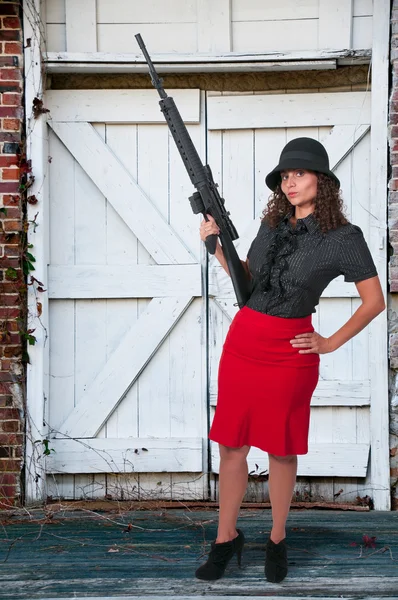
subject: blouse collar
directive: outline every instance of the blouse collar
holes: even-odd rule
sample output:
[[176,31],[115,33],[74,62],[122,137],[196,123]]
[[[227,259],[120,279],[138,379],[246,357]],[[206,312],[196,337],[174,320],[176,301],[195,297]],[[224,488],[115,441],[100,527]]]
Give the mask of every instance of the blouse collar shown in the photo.
[[[307,231],[311,234],[315,233],[319,231],[319,222],[315,218],[313,213],[311,213],[304,218],[297,219],[296,226],[292,229],[295,231]],[[291,225],[289,221],[293,213],[288,213],[283,220],[285,224]]]

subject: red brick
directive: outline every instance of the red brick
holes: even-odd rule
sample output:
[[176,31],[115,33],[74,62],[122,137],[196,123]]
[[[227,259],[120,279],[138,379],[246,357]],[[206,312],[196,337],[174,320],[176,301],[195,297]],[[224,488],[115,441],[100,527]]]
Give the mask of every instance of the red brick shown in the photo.
[[0,108],[0,117],[12,117],[20,119],[21,117],[21,111],[19,107],[13,106],[3,106],[1,107]]
[[4,307],[9,306],[13,306],[19,299],[19,295],[17,294],[2,294],[4,295],[0,295],[0,304]]
[[2,359],[0,363],[0,368],[5,371],[8,370],[6,371],[10,370],[12,364],[10,360],[6,360]]
[[[13,308],[9,307],[7,308],[1,307],[0,310],[0,318],[19,318],[20,316],[20,309],[18,308]],[[2,299],[3,298],[5,298],[0,296],[0,303]],[[19,295],[15,297],[19,298]]]
[[398,191],[398,179],[391,179],[389,183],[389,189],[393,191]]
[[7,232],[20,231],[21,229],[21,222],[17,220],[12,220],[4,219],[3,224],[4,231]]
[[15,419],[19,420],[18,419],[20,418],[20,414],[18,409],[16,408],[7,408],[5,409],[0,409],[0,420]]
[[7,500],[14,499],[15,499],[18,490],[17,486],[0,486],[0,498],[2,498],[2,503],[4,503],[4,498],[9,499]]
[[4,15],[17,15],[18,13],[18,3],[6,2],[3,4],[1,4],[1,14]]
[[20,218],[21,216],[21,212],[20,208],[16,207],[10,207],[8,208],[7,209],[7,218],[16,219]]
[[21,27],[21,22],[19,18],[15,16],[9,17],[7,17],[3,18],[3,28],[8,29],[20,29]]
[[[7,257],[18,257],[20,254],[20,249],[18,245],[8,245],[4,246],[4,255]],[[20,209],[16,209],[14,210],[18,210]]]
[[20,31],[16,29],[10,29],[6,30],[4,29],[0,29],[0,41],[20,41]]
[[18,193],[20,189],[20,187],[19,183],[7,182],[0,182],[0,194],[9,193]]
[[21,55],[22,53],[22,44],[19,42],[5,42],[4,47],[4,53],[6,54],[17,55]]
[[10,473],[1,473],[0,476],[0,485],[17,485],[18,481],[18,477],[16,474]]
[[5,80],[10,81],[20,81],[22,75],[21,70],[17,68],[4,67],[0,69],[0,79],[1,81]]
[[13,165],[17,165],[19,161],[18,157],[15,155],[0,155],[0,167],[8,167]]
[[14,432],[16,433],[20,431],[20,424],[19,420],[9,420],[11,421],[6,421],[0,422],[0,430],[4,432]]
[[0,459],[0,471],[3,472],[20,472],[21,468],[21,461],[14,459]]
[[3,121],[3,129],[6,130],[13,131],[17,131],[20,129],[21,123],[20,119],[10,118],[4,118]]
[[19,203],[20,197],[19,195],[4,195],[3,198],[3,205],[6,206],[14,206]]
[[[21,345],[15,346],[8,346],[8,345],[4,347],[3,354],[6,357],[16,357],[21,355],[22,350]],[[7,383],[2,383],[3,389],[3,393],[7,394],[11,393],[11,389],[10,385],[6,382]]]
[[[3,168],[2,171],[2,179],[5,180],[19,181],[20,177],[20,171],[18,167],[13,167],[15,168]],[[8,217],[10,217],[10,214],[7,214]]]
[[[21,94],[5,92],[2,95],[2,103],[3,105],[16,106],[20,106],[21,104]],[[397,105],[398,107],[398,102]]]

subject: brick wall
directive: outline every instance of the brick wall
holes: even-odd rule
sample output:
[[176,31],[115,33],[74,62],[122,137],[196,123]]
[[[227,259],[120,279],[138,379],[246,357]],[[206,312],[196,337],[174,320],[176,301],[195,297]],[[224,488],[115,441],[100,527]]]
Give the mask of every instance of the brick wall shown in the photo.
[[26,291],[21,269],[23,240],[22,225],[23,213],[20,191],[20,174],[23,169],[23,143],[22,139],[23,113],[22,105],[23,79],[22,30],[21,25],[20,2],[0,2],[0,120],[1,124],[0,137],[0,214],[1,221],[0,236],[0,509],[18,502],[20,495],[20,479],[23,450],[23,399],[24,379],[22,360],[22,346],[20,332],[24,330],[24,299]]

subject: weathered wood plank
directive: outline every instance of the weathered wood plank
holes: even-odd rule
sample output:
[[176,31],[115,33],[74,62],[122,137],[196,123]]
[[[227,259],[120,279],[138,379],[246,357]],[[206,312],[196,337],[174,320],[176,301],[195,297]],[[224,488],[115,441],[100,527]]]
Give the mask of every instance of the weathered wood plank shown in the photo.
[[97,52],[97,29],[96,6],[96,0],[85,0],[83,4],[80,0],[65,0],[66,26],[66,47],[69,52]]
[[49,266],[49,297],[53,299],[58,298],[143,298],[177,296],[184,295],[201,296],[202,292],[201,273],[201,265],[140,265],[130,266],[124,265],[70,266]]
[[[164,117],[160,110],[158,102],[159,98],[157,91],[152,89],[134,90],[47,90],[46,95],[46,106],[50,111],[50,117],[53,121],[70,122],[143,123],[165,123]],[[174,98],[184,122],[189,123],[199,123],[200,97],[199,90],[194,89],[178,90],[167,90],[168,95]]]
[[[208,126],[209,130],[226,129],[236,129],[296,127],[333,126],[337,125],[368,124],[370,120],[370,95],[364,96],[364,92],[334,93],[273,95],[234,96],[211,96],[208,100],[209,111],[208,120]],[[302,110],[303,103],[307,106],[308,112]]]
[[333,0],[333,3],[327,0],[319,0],[318,48],[351,48],[352,44],[353,12],[353,0]]
[[180,241],[174,232],[137,183],[126,170],[111,150],[103,141],[100,136],[89,123],[66,123],[51,121],[51,126],[55,132],[98,188],[108,200],[158,264],[181,263],[196,263],[195,259]]
[[156,352],[175,324],[181,317],[191,302],[193,297],[180,297],[174,298],[153,299],[146,310],[135,324],[129,329],[121,340],[119,345],[104,367],[78,401],[77,405],[60,428],[60,435],[67,435],[79,438],[94,437]]
[[[298,465],[298,475],[315,477],[336,476],[348,477],[352,476],[365,477],[368,465],[369,449],[369,444],[365,444],[353,443],[349,444],[325,443],[309,443],[309,451],[307,455],[299,456]],[[248,457],[248,465],[249,471],[258,474],[262,472],[268,472],[268,454],[256,448],[252,448]],[[213,472],[219,473],[219,460],[218,445],[211,441],[212,468]]]
[[81,473],[82,469],[86,473],[139,473],[182,472],[200,472],[202,468],[202,438],[179,438],[171,437],[162,439],[142,437],[141,438],[115,439],[107,438],[97,439],[51,439],[50,447],[55,451],[47,457],[46,463],[47,473]]

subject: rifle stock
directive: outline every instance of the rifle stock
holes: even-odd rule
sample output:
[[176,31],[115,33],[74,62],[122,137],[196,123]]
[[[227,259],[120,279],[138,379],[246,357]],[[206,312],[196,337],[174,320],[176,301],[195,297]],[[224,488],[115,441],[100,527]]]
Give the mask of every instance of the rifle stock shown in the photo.
[[[148,65],[152,83],[157,90],[161,99],[159,103],[160,107],[192,183],[197,191],[190,199],[192,209],[195,214],[202,213],[206,221],[208,213],[214,218],[220,230],[220,239],[230,274],[238,305],[240,309],[245,305],[250,295],[250,287],[246,272],[234,246],[233,241],[239,237],[237,232],[224,205],[224,199],[220,196],[209,166],[202,163],[179,112],[172,97],[168,96],[163,87],[162,81],[156,71],[140,34],[136,34],[136,38]],[[211,235],[206,238],[205,244],[209,254],[214,254],[216,249],[217,236]]]

